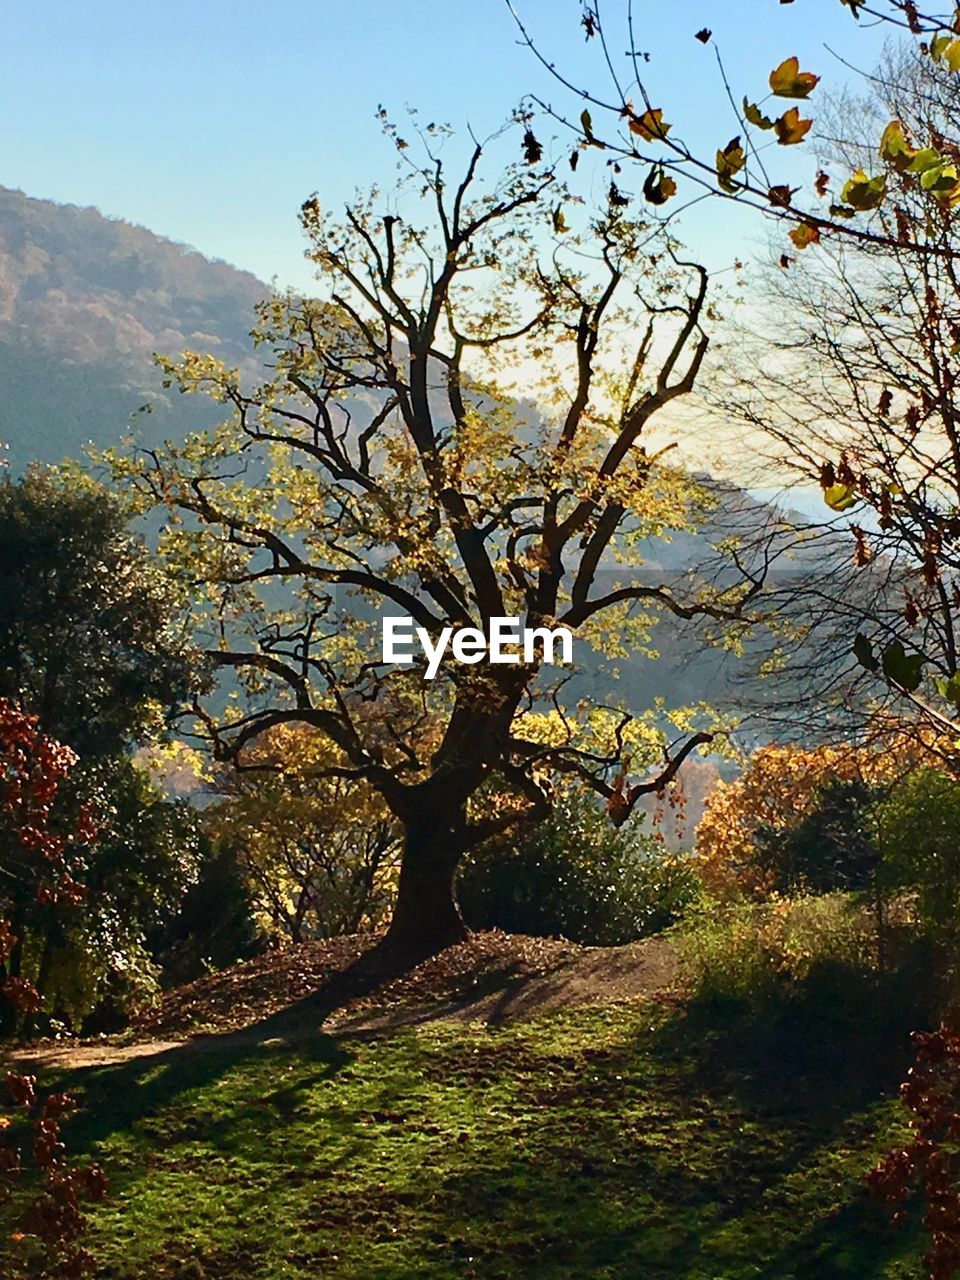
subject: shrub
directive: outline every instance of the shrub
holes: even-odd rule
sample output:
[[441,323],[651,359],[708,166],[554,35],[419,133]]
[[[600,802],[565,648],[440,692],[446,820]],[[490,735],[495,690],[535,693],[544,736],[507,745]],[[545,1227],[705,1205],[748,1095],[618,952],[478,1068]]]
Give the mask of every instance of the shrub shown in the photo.
[[615,829],[601,809],[588,798],[572,794],[559,800],[551,817],[538,826],[517,832],[509,841],[486,846],[465,864],[459,879],[459,899],[466,923],[472,928],[495,928],[538,936],[561,936],[584,945],[621,945],[665,929],[677,919],[695,892],[695,880],[688,860],[665,853],[657,840],[642,831],[642,818]]
[[740,999],[756,1005],[780,996],[808,979],[815,966],[837,962],[855,968],[871,967],[876,953],[871,920],[846,894],[834,893],[822,896],[774,897],[765,902],[743,901],[722,904],[706,897],[688,912],[676,942],[699,997]]
[[960,956],[960,786],[955,779],[938,769],[925,769],[910,776],[893,788],[886,800],[875,807],[873,815],[883,859],[883,875],[891,888],[915,890],[918,922],[937,947],[941,948],[949,964],[956,965]]

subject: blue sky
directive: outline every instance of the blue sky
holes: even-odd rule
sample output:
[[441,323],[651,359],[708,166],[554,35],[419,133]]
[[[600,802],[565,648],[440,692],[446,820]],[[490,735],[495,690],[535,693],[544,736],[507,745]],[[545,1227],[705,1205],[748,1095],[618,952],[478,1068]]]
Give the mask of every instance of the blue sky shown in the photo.
[[[0,10],[0,112],[5,123],[0,182],[36,196],[97,207],[285,284],[304,287],[309,279],[295,212],[314,189],[328,209],[342,204],[356,186],[389,182],[395,160],[373,117],[379,102],[400,117],[409,102],[422,116],[485,134],[497,127],[524,93],[537,90],[560,105],[564,96],[518,41],[504,0],[354,0],[346,5],[326,0],[134,0],[32,0]],[[783,6],[772,0],[637,0],[638,43],[653,53],[649,86],[687,137],[715,148],[737,129],[723,104],[713,51],[692,38],[703,25],[715,30],[734,88],[762,94],[768,69],[790,53],[824,76],[824,88],[852,78],[826,45],[868,70],[881,43],[878,33],[860,29],[838,0],[806,0]],[[583,40],[576,0],[515,0],[545,51],[578,82],[604,84],[597,48]],[[689,219],[682,233],[694,249],[713,258],[755,246],[758,226],[713,203]],[[621,3],[607,1],[606,29],[625,35]]]

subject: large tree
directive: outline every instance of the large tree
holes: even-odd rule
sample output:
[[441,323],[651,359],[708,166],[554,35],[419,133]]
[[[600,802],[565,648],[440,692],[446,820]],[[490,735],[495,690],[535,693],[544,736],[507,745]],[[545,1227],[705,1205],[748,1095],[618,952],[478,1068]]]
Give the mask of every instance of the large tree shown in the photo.
[[[454,184],[438,152],[451,141],[432,126],[422,131],[427,160],[417,166],[404,139],[393,133],[407,177],[388,199],[375,192],[349,207],[342,222],[326,220],[315,197],[303,204],[302,222],[319,279],[318,298],[278,297],[263,306],[256,336],[272,368],[262,385],[249,387],[213,357],[189,353],[165,364],[170,383],[214,396],[230,411],[220,428],[158,451],[113,460],[117,471],[170,513],[162,549],[194,585],[211,661],[233,674],[247,700],[231,714],[197,707],[220,755],[239,759],[261,733],[279,724],[301,722],[327,734],[345,759],[330,770],[375,788],[405,831],[398,895],[387,946],[427,953],[463,936],[452,885],[464,851],[550,809],[550,772],[571,772],[606,797],[613,818],[624,819],[640,795],[667,785],[684,758],[711,738],[690,725],[669,743],[614,708],[564,706],[539,656],[509,664],[443,662],[434,680],[421,663],[393,666],[381,662],[379,616],[404,613],[435,640],[445,626],[489,629],[493,617],[518,617],[525,628],[571,627],[581,643],[623,652],[645,633],[644,609],[667,608],[685,617],[736,615],[759,584],[748,580],[677,601],[658,578],[640,573],[634,543],[645,534],[688,523],[702,494],[665,456],[669,438],[652,434],[673,405],[692,392],[707,351],[710,314],[707,271],[681,259],[671,241],[630,217],[614,185],[606,207],[589,216],[572,202],[529,138],[525,159],[485,186],[478,144]],[[629,766],[648,770],[629,783]]]

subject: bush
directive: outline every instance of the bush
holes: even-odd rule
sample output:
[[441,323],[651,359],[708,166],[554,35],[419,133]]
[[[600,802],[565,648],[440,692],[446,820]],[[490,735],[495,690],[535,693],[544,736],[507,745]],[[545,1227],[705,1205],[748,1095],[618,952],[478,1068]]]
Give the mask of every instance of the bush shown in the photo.
[[675,922],[695,893],[695,880],[688,861],[665,853],[659,843],[641,829],[642,819],[632,820],[617,830],[598,806],[585,797],[572,795],[560,799],[551,817],[538,826],[520,831],[509,841],[484,847],[465,864],[459,878],[459,900],[468,926],[541,936],[561,936],[583,945],[621,945],[662,930]]
[[876,806],[873,815],[883,856],[883,876],[889,888],[916,891],[915,907],[920,927],[943,953],[949,965],[956,966],[960,956],[960,786],[955,779],[938,769],[927,769],[911,775],[893,789],[887,800]]
[[677,940],[681,957],[691,975],[698,995],[705,999],[726,998],[739,999],[755,1005],[777,998],[807,980],[816,967],[833,962],[860,969],[870,968],[877,954],[871,918],[846,895],[834,893],[819,897],[773,898],[765,902],[745,901],[721,904],[706,898],[689,911]]

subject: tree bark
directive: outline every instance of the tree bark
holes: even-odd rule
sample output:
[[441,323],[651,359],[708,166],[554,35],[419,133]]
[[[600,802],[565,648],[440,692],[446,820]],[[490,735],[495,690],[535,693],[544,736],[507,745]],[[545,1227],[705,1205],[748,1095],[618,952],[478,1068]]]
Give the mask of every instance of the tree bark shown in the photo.
[[462,806],[451,810],[438,806],[432,813],[430,805],[424,804],[425,813],[408,818],[405,824],[405,836],[396,903],[391,923],[383,945],[387,950],[413,960],[426,958],[465,938],[467,933],[455,896],[454,883],[457,869],[464,851],[465,814]]

